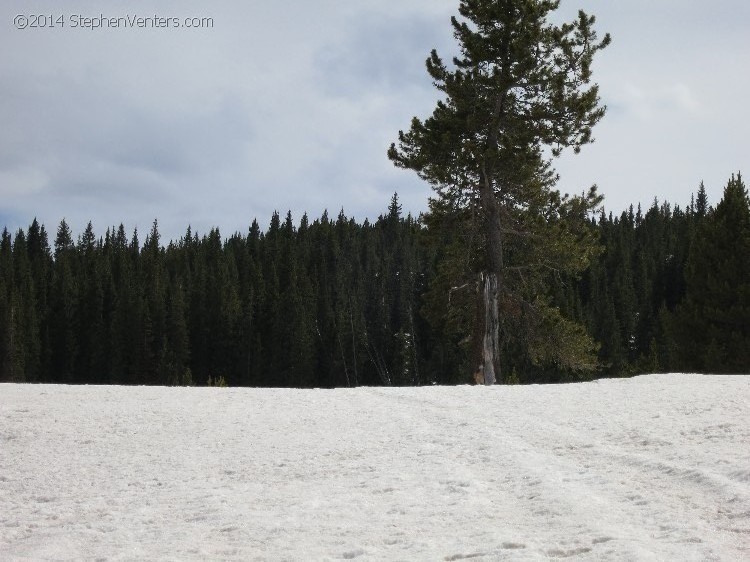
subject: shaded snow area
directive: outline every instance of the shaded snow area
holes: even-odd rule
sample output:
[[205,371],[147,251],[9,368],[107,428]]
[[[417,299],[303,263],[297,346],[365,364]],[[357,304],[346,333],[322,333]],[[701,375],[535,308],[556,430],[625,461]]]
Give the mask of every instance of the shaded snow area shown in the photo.
[[750,376],[656,375],[562,386],[320,390],[87,387],[0,385],[0,560],[7,560],[486,560],[750,560]]

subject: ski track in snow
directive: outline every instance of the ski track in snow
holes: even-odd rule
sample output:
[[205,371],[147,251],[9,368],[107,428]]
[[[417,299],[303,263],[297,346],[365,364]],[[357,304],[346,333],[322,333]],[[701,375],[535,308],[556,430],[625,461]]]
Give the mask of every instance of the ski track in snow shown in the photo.
[[628,380],[607,380],[565,386],[382,388],[299,390],[0,385],[0,560],[523,560],[750,560],[750,376],[651,375]]

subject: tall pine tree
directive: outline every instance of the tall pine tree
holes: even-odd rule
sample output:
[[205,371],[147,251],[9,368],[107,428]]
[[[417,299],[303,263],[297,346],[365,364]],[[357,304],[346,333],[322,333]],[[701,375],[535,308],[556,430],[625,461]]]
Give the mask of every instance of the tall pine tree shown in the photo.
[[[428,120],[413,119],[409,132],[399,132],[399,146],[390,147],[389,156],[397,166],[414,170],[437,190],[438,198],[431,211],[459,215],[474,236],[465,250],[473,257],[467,273],[474,276],[477,296],[474,321],[472,367],[487,385],[500,378],[500,360],[503,349],[516,349],[535,363],[547,363],[584,370],[593,368],[592,345],[579,326],[565,319],[545,295],[549,273],[574,273],[584,269],[596,246],[584,218],[600,201],[593,188],[587,196],[570,198],[554,190],[555,177],[549,160],[568,146],[577,151],[591,140],[592,127],[604,116],[596,85],[589,85],[594,54],[610,42],[609,35],[599,42],[593,28],[594,18],[581,11],[576,22],[555,26],[547,20],[561,2],[544,0],[462,0],[458,10],[463,19],[452,18],[454,34],[461,46],[461,56],[454,58],[450,69],[433,49],[426,67],[436,86],[445,95]],[[470,281],[466,278],[456,280],[457,287]]]

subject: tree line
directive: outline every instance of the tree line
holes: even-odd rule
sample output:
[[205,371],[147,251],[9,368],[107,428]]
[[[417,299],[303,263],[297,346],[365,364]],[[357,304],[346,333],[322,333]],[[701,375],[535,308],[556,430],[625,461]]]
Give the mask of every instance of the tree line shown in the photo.
[[[404,216],[395,194],[386,212],[375,221],[358,223],[341,212],[334,220],[325,214],[311,222],[305,214],[298,223],[275,212],[264,231],[255,220],[246,233],[223,238],[217,228],[201,236],[188,229],[182,238],[163,245],[156,220],[141,244],[137,230],[128,236],[122,224],[97,237],[91,223],[76,239],[63,219],[51,244],[45,227],[34,220],[30,226],[13,234],[4,229],[0,241],[0,381],[87,384],[205,385],[309,387],[451,384],[469,383],[473,373],[470,330],[473,303],[484,288],[453,275],[447,257],[465,242],[462,230],[435,226],[440,218],[435,208],[421,217]],[[750,371],[750,203],[741,175],[731,177],[716,208],[709,207],[703,184],[686,208],[655,202],[649,209],[631,208],[617,216],[601,212],[584,219],[597,245],[586,269],[574,275],[554,270],[535,288],[560,320],[582,328],[594,344],[595,364],[581,370],[534,349],[505,343],[501,349],[505,383],[556,382],[667,371],[726,373]]]
[[601,346],[599,354],[602,372],[611,375],[674,371],[713,373],[750,373],[750,200],[740,173],[728,180],[721,200],[714,209],[709,206],[703,183],[687,208],[656,202],[645,212],[631,209],[617,217],[601,215],[597,221],[603,253],[581,277],[576,296],[564,298],[567,311],[584,322]]

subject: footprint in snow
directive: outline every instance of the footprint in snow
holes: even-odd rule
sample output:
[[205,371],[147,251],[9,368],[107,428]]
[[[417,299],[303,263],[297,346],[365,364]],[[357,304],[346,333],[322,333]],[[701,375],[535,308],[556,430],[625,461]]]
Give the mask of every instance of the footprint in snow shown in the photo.
[[605,536],[606,537],[595,538],[592,540],[592,544],[596,545],[598,544],[602,544],[615,540],[615,539],[611,537]]
[[548,551],[547,555],[552,558],[571,558],[583,554],[589,553],[592,549],[588,547],[579,547],[581,548],[569,549],[571,550],[553,549]]

